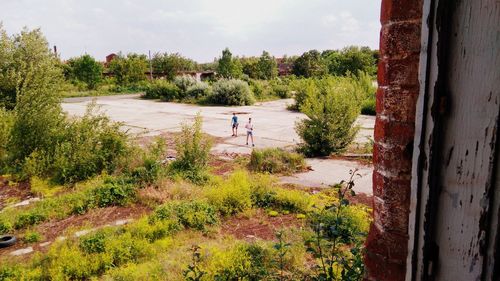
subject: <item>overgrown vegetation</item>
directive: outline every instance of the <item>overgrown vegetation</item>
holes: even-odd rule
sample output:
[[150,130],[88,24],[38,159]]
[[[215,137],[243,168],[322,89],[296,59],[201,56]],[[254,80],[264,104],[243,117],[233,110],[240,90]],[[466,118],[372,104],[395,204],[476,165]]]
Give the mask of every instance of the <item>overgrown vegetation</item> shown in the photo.
[[358,130],[355,122],[360,110],[357,98],[364,93],[359,91],[357,87],[348,80],[343,78],[335,79],[332,78],[319,81],[308,81],[302,94],[304,97],[299,107],[302,112],[306,114],[308,118],[298,122],[296,125],[297,132],[304,142],[300,150],[310,156],[324,156],[343,151],[353,140]]
[[195,118],[193,125],[183,123],[181,133],[176,140],[176,146],[177,156],[175,160],[171,163],[170,168],[171,173],[179,175],[194,182],[201,183],[207,180],[207,167],[209,158],[209,154],[212,144],[211,140],[207,136],[202,133],[202,118],[199,113]]
[[[25,243],[34,245],[47,239],[51,242],[46,251],[23,257],[0,256],[0,280],[333,280],[360,280],[363,274],[362,245],[369,222],[369,211],[366,207],[350,204],[347,194],[353,197],[354,173],[346,183],[314,193],[281,185],[272,173],[289,174],[305,169],[304,158],[299,154],[277,149],[254,150],[248,167],[244,165],[222,177],[209,173],[211,139],[202,133],[202,119],[199,114],[192,123],[184,123],[176,141],[176,160],[167,161],[167,143],[159,137],[147,145],[139,145],[92,105],[82,117],[69,117],[61,111],[60,100],[63,68],[49,51],[47,43],[39,31],[22,30],[21,34],[10,37],[2,30],[0,57],[7,67],[0,70],[0,172],[13,181],[23,181],[28,193],[42,198],[25,206],[9,206],[0,211],[0,234],[14,233]],[[304,90],[296,95],[300,108],[310,118],[296,126],[306,142],[303,148],[307,154],[325,154],[343,150],[357,128],[353,125],[365,92],[361,73],[356,77],[297,80],[292,79],[249,80],[254,91],[261,90],[260,98],[289,96],[293,87]],[[197,99],[231,105],[250,104],[254,98],[247,83],[241,80],[218,80],[212,87],[188,77],[179,77],[169,81],[158,80],[148,88],[147,97],[181,101]],[[144,57],[137,55],[116,57],[111,67],[120,87],[131,87],[144,80]],[[115,210],[110,208],[132,211],[140,209],[147,213],[136,214],[135,220],[124,226],[105,219],[84,234],[69,226],[60,232],[56,226],[64,227],[74,219],[97,217],[104,211]],[[246,242],[222,227],[227,221],[258,218],[262,227],[276,231],[276,240],[255,237],[254,242]],[[275,74],[271,56],[265,52],[257,64],[261,79],[273,78]],[[166,55],[158,61],[168,65],[179,58]],[[220,63],[228,62],[231,77],[233,59],[228,52]],[[281,216],[291,223],[272,229]],[[74,77],[89,86],[93,81]],[[55,239],[52,227],[56,235],[65,235],[64,239]],[[84,63],[92,64],[88,57]]]
[[255,102],[254,98],[247,83],[243,81],[239,80],[220,80],[213,84],[213,93],[209,98],[209,102],[216,104],[229,105],[250,105]]
[[250,161],[249,166],[251,170],[258,172],[265,172],[273,174],[279,173],[284,174],[290,174],[302,171],[304,171],[306,167],[305,161],[302,155],[293,152],[289,152],[285,150],[277,148],[268,148],[266,149],[253,149],[250,157]]

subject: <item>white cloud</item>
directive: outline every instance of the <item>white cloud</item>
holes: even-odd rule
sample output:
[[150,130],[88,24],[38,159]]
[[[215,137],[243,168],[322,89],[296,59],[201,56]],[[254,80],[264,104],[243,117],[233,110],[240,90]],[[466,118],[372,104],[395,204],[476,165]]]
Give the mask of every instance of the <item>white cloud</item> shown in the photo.
[[32,28],[41,27],[51,45],[56,44],[65,58],[79,55],[86,52],[102,60],[108,53],[117,51],[146,53],[148,50],[165,52],[179,52],[200,61],[210,61],[219,54],[224,47],[228,47],[237,55],[258,55],[265,49],[278,56],[285,54],[298,54],[310,49],[324,49],[341,48],[347,45],[358,44],[378,48],[380,0],[203,0],[178,1],[174,0],[144,0],[140,1],[106,0],[20,0],[16,1],[0,0],[0,19],[9,33],[17,33],[24,25]]

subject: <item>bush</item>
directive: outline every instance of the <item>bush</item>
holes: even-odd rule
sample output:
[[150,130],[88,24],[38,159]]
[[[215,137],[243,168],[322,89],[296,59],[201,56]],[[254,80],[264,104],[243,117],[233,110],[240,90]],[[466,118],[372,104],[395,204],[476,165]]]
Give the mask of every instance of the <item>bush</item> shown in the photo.
[[144,98],[151,99],[160,99],[164,101],[172,101],[178,99],[180,95],[180,89],[174,84],[165,80],[156,80],[148,86],[145,92]]
[[218,223],[218,218],[216,210],[214,207],[206,202],[200,201],[193,201],[189,202],[174,202],[168,203],[157,208],[155,212],[151,217],[155,220],[159,220],[172,219],[177,221],[185,227],[192,228],[199,230],[205,230],[207,225],[214,225]]
[[14,114],[10,111],[8,111],[0,107],[0,173],[5,167],[8,155],[8,149],[9,149],[8,145],[10,141],[11,136],[11,132],[14,122]]
[[215,104],[230,105],[250,105],[254,103],[254,98],[247,83],[241,80],[233,79],[229,80],[225,79],[221,79],[215,83],[214,82],[212,95],[211,95],[209,101]]
[[209,203],[216,207],[220,211],[222,215],[233,215],[251,207],[252,203],[251,185],[249,177],[247,173],[239,171],[232,174],[229,179],[215,186],[211,187],[205,192]]
[[142,186],[149,185],[154,183],[160,179],[165,173],[165,169],[163,163],[162,163],[164,155],[165,149],[165,140],[159,136],[147,149],[140,151],[140,164],[132,169],[129,173],[132,180]]
[[181,75],[183,76],[178,76],[174,78],[173,83],[180,89],[181,97],[182,98],[186,97],[186,94],[189,88],[197,84],[199,82],[194,77],[187,75]]
[[286,98],[290,98],[291,96],[291,91],[289,87],[286,83],[287,82],[277,79],[270,81],[271,90],[272,88],[272,93],[273,95],[283,99]]
[[123,206],[134,201],[136,196],[136,191],[134,187],[130,184],[125,183],[122,181],[110,180],[103,185],[96,188],[91,191],[88,197],[89,199],[89,206],[104,207],[114,205]]
[[297,132],[304,142],[300,148],[307,156],[326,156],[336,152],[341,152],[352,142],[359,128],[354,125],[360,111],[355,98],[357,94],[352,92],[353,88],[343,87],[344,83],[334,83],[328,86],[329,83],[323,87],[310,92],[299,109],[306,114],[308,118],[297,122],[296,127]]
[[207,275],[203,280],[267,280],[273,269],[273,257],[271,251],[257,244],[253,243],[254,244],[238,244],[224,251],[213,249],[210,253],[210,261],[205,270]]
[[276,173],[291,174],[297,172],[302,171],[306,168],[306,164],[303,156],[297,153],[289,152],[279,148],[268,148],[266,149],[254,149],[251,154],[250,161],[249,165],[251,170],[259,172],[267,172],[272,174]]
[[176,140],[176,160],[170,164],[170,169],[173,174],[177,174],[194,182],[202,182],[206,180],[206,173],[209,157],[209,153],[212,145],[210,139],[202,133],[202,118],[199,113],[195,118],[193,125],[183,124],[181,133]]
[[208,97],[211,93],[211,89],[209,85],[207,83],[201,82],[197,82],[197,83],[187,88],[186,94],[187,98],[190,98],[198,100],[202,98]]
[[68,60],[67,66],[70,72],[68,78],[74,79],[79,82],[86,84],[87,89],[95,89],[102,78],[102,74],[103,68],[102,64],[89,55],[86,54],[80,57]]
[[[63,130],[60,142],[55,146],[54,150],[53,163],[47,167],[50,169],[47,172],[52,175],[54,181],[58,183],[72,183],[89,178],[104,171],[111,173],[118,167],[127,154],[128,150],[128,136],[120,130],[119,124],[111,122],[109,118],[101,114],[96,114],[92,105],[87,109],[87,113],[80,119],[76,119],[69,122]],[[45,158],[48,154],[44,154],[41,159],[42,163],[52,160]]]
[[361,105],[361,114],[366,115],[370,115],[375,116],[376,114],[376,103],[375,99],[366,99],[368,100],[364,100]]

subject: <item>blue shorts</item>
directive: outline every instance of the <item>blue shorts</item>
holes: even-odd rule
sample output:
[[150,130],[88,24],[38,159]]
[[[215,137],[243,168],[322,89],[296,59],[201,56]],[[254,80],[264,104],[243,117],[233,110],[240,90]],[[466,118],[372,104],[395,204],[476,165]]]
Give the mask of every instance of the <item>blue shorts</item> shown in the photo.
[[247,135],[249,136],[253,136],[253,131],[247,131]]

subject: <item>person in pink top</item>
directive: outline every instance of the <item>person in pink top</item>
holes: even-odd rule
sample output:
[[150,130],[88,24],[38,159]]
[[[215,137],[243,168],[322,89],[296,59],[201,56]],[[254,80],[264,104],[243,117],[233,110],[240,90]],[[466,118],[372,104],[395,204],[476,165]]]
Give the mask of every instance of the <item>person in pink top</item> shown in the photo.
[[253,136],[253,129],[252,118],[249,118],[248,123],[246,123],[245,127],[247,131],[246,144],[247,146],[248,144],[248,142],[250,136],[253,148],[255,146]]

